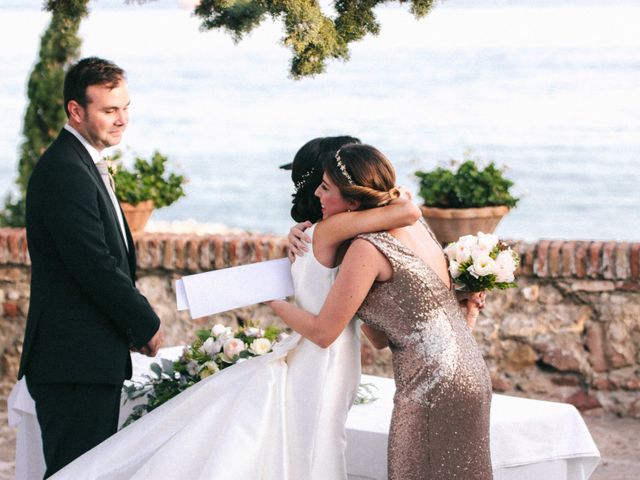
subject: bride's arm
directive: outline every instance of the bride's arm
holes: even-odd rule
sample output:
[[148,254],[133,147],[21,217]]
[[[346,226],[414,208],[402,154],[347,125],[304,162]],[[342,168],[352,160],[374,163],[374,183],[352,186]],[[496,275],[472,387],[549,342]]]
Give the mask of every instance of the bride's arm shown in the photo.
[[410,199],[403,197],[395,198],[389,205],[383,207],[335,214],[319,222],[314,233],[313,247],[315,256],[320,263],[328,267],[334,266],[336,250],[344,242],[353,238],[359,234],[381,231],[413,225],[421,217],[421,210]]
[[380,275],[391,269],[385,257],[370,243],[364,240],[355,240],[347,251],[336,279],[319,314],[315,315],[288,302],[280,300],[266,302],[282,320],[294,330],[306,338],[323,348],[330,346],[353,317],[364,300],[373,283]]
[[316,229],[316,242],[320,241],[324,243],[338,245],[362,233],[367,233],[390,230],[407,226],[414,224],[421,216],[420,208],[404,195],[394,199],[387,205],[383,207],[335,214],[323,220]]

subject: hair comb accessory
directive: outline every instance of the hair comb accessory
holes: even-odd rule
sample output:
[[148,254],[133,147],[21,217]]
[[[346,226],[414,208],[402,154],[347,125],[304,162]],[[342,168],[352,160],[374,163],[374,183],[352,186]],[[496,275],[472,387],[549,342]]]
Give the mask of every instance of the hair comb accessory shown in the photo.
[[340,154],[340,149],[336,152],[335,157],[338,167],[344,176],[351,185],[355,185],[355,183],[350,175],[347,170],[346,167],[342,161],[339,154]]
[[299,180],[295,183],[294,187],[296,194],[300,189],[305,187],[309,179],[315,172],[315,167],[314,167],[309,170],[303,174],[301,176]]

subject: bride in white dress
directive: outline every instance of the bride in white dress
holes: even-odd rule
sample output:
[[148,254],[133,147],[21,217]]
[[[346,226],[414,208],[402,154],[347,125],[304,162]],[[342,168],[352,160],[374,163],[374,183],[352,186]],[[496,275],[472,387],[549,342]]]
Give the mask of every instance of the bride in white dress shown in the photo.
[[[349,408],[354,402],[360,378],[360,350],[358,320],[354,318],[329,348],[322,348],[295,333],[275,346],[271,353],[237,364],[203,380],[111,437],[55,474],[54,479],[189,479],[342,480],[347,478],[345,455],[346,443],[345,424]],[[318,203],[310,197],[321,180],[323,155],[332,156],[344,144],[358,141],[350,137],[328,137],[310,141],[301,148],[294,159],[292,176],[296,185],[292,213],[295,219],[324,217],[322,221],[306,230],[312,250],[296,259],[292,266],[296,303],[305,310],[318,313],[335,278],[336,253],[342,243],[360,233],[382,230],[414,223],[421,212],[407,199],[397,199],[382,211],[378,209],[359,212],[322,212]]]

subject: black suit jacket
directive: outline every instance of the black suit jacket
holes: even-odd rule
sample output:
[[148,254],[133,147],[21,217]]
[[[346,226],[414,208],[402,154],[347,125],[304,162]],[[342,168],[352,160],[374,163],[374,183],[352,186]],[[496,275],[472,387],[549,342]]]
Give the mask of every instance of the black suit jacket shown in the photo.
[[131,376],[130,345],[139,348],[145,345],[159,328],[160,322],[146,299],[135,287],[135,254],[134,243],[125,220],[126,234],[129,248],[127,252],[114,208],[102,179],[89,153],[75,136],[63,129],[60,134],[36,164],[28,185],[26,205],[27,238],[32,267],[30,303],[18,378],[26,374],[31,382],[44,383],[62,382],[119,384]]

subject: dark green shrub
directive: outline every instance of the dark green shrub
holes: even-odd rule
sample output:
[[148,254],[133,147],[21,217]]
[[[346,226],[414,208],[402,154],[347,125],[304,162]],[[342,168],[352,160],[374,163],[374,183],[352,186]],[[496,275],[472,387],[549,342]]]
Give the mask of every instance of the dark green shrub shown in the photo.
[[503,171],[495,166],[493,162],[489,163],[484,169],[479,169],[475,160],[467,159],[454,171],[440,167],[430,171],[416,171],[415,175],[419,178],[419,194],[424,201],[424,206],[443,208],[474,208],[490,206],[502,206],[515,207],[519,200],[511,194],[509,190],[513,185],[512,181],[504,177]]
[[185,195],[183,187],[186,181],[184,176],[166,172],[166,165],[168,158],[156,150],[148,161],[140,157],[135,157],[133,169],[127,169],[120,160],[121,152],[116,153],[112,161],[112,168],[114,180],[116,187],[116,195],[119,201],[134,205],[146,200],[152,200],[155,208],[161,208],[170,205]]

